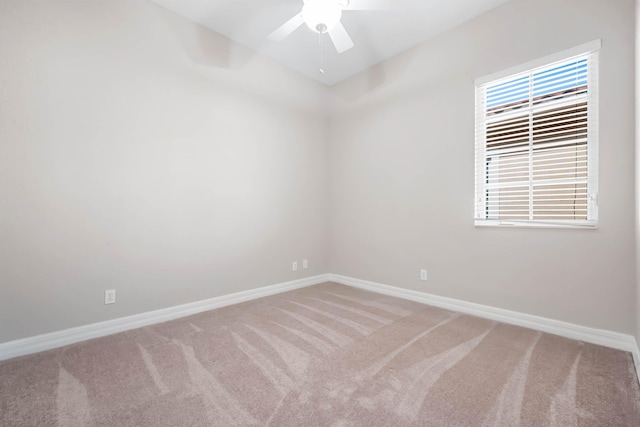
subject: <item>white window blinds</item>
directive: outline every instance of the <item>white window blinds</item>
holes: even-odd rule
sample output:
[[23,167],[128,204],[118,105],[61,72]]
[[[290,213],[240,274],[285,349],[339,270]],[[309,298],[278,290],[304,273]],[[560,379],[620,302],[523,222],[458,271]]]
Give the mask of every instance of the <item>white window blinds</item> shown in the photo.
[[597,106],[598,54],[596,49],[577,55],[573,55],[502,78],[476,83],[475,188],[476,199],[475,214],[476,225],[571,226],[595,227],[597,223]]

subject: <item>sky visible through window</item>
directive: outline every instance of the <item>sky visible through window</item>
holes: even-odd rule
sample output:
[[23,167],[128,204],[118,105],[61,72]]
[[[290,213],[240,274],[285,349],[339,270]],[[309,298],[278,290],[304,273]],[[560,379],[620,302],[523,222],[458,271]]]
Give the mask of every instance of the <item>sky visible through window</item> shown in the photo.
[[588,64],[586,58],[563,63],[554,67],[541,70],[525,76],[521,75],[496,85],[486,88],[486,107],[490,108],[509,104],[530,99],[530,83],[533,78],[532,90],[534,98],[549,94],[587,85]]

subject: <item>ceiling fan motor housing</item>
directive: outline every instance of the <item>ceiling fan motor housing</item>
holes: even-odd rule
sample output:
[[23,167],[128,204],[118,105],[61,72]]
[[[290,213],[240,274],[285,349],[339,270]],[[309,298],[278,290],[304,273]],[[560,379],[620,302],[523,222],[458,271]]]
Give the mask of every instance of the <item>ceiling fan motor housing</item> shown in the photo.
[[312,30],[319,33],[327,32],[337,25],[340,21],[342,13],[342,5],[340,4],[340,0],[305,0],[304,5],[302,9],[301,14],[306,25]]

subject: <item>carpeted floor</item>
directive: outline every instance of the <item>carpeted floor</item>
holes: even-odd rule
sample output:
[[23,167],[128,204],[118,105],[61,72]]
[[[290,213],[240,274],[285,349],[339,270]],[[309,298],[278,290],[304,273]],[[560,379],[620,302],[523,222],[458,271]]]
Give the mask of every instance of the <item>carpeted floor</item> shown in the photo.
[[331,283],[327,283],[33,355],[0,362],[0,426],[233,426],[237,425],[318,426],[640,426],[640,393],[630,353],[624,352],[452,312]]

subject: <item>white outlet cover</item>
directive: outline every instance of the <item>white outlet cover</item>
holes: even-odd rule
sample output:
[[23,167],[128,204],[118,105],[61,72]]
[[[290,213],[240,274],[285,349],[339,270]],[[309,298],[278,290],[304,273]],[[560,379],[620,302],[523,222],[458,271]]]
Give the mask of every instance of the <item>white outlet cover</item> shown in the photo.
[[111,304],[115,303],[116,294],[115,293],[115,289],[111,289],[113,290],[105,290],[105,304]]
[[427,279],[427,270],[425,269],[421,270],[420,271],[420,279],[424,281],[428,280]]
[[308,261],[309,260],[305,259],[303,261],[303,267],[304,269],[308,268]]
[[298,267],[297,261],[296,263],[295,260],[292,264],[292,271],[297,271]]

